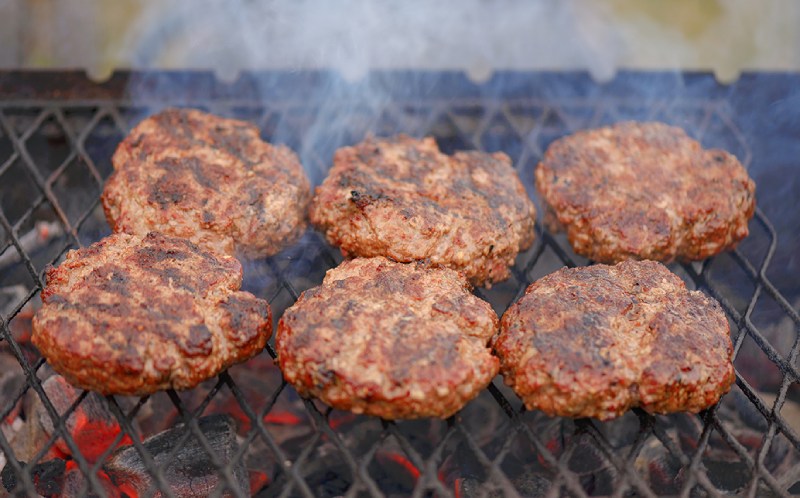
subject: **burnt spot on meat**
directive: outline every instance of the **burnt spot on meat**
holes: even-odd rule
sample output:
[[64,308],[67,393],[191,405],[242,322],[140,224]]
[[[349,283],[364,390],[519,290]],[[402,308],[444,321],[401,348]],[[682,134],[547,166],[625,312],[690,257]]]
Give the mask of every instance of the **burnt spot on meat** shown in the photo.
[[168,248],[152,245],[148,245],[135,251],[136,257],[135,262],[142,267],[147,267],[153,264],[168,260],[175,261],[181,261],[190,258],[190,253],[173,248]]
[[192,284],[196,278],[192,278],[183,270],[178,268],[170,267],[155,272],[160,276],[164,284],[172,288],[179,288],[193,294],[199,290]]
[[725,154],[723,152],[719,151],[715,151],[712,155],[713,159],[718,163],[722,163],[726,162],[727,158]]
[[249,205],[255,206],[256,205],[263,204],[261,201],[264,193],[260,190],[254,186],[248,186],[245,191],[247,196],[244,202]]
[[175,158],[164,158],[154,162],[154,166],[159,169],[161,169],[168,173],[173,171],[177,169],[181,169],[182,160]]
[[[141,334],[145,329],[151,335],[165,342],[166,344],[175,345],[179,348],[183,349],[183,344],[186,340],[185,334],[186,332],[186,327],[180,327],[169,321],[156,320],[145,327],[141,326],[136,329],[134,333]],[[163,316],[165,314],[161,313],[159,314]]]
[[232,328],[236,329],[240,329],[245,325],[245,321],[249,318],[250,314],[254,312],[262,319],[268,317],[267,307],[263,306],[263,302],[254,307],[254,303],[249,301],[244,300],[236,296],[232,296],[222,303],[223,308],[229,313],[231,322]]
[[190,157],[185,159],[184,162],[185,166],[190,170],[194,178],[199,185],[214,191],[219,191],[219,187],[218,183],[207,175],[203,165],[199,159]]
[[120,266],[111,264],[99,267],[92,272],[93,277],[98,281],[97,286],[98,290],[108,293],[122,296],[123,297],[130,297],[130,293],[128,288],[129,276],[126,271]]
[[229,296],[227,300],[221,303],[221,306],[225,311],[229,321],[230,337],[237,344],[244,344],[255,339],[263,328],[271,328],[271,312],[266,302],[251,295],[242,293]]
[[182,202],[187,197],[187,188],[178,177],[170,173],[166,173],[158,179],[152,187],[148,199],[149,202],[158,204],[163,210],[172,205]]
[[218,182],[208,175],[208,170],[212,169],[212,165],[206,164],[199,158],[188,156],[190,157],[172,158],[173,157],[164,158],[154,162],[154,166],[165,171],[163,178],[168,177],[163,181],[182,186],[185,190],[184,194],[189,195],[192,191],[191,186],[185,183],[180,182],[186,172],[190,173],[198,185],[214,191],[219,191],[219,186]]
[[191,124],[189,114],[176,110],[167,112],[167,121],[169,125],[168,128],[178,132],[179,136],[190,142],[194,141],[194,131],[192,123]]
[[233,133],[229,133],[226,129],[219,127],[214,127],[211,131],[209,145],[217,149],[225,152],[243,164],[248,168],[251,168],[259,162],[251,157],[249,153],[249,144],[252,143],[254,136],[258,136],[257,130],[249,126],[238,126],[233,128]]
[[375,288],[379,292],[392,294],[405,292],[406,288],[410,283],[404,279],[398,279],[390,272],[382,272],[377,274],[375,278],[367,284],[368,287]]
[[381,151],[380,147],[375,146],[373,147],[363,147],[358,149],[357,155],[358,159],[362,162],[368,164],[372,163],[374,159],[380,156]]
[[266,223],[267,217],[267,207],[264,201],[264,192],[252,186],[246,189],[247,197],[245,203],[253,210],[256,217],[260,223]]
[[[159,133],[169,138],[170,145],[181,150],[187,150],[198,144],[193,128],[196,125],[190,119],[188,113],[183,110],[177,109],[168,109],[148,118],[158,129]],[[142,140],[139,145],[146,149],[150,149],[151,147],[146,140]],[[140,133],[139,137],[146,138],[144,133]]]
[[213,345],[211,332],[205,324],[197,324],[189,326],[189,333],[187,339],[182,343],[184,353],[189,357],[202,355],[205,356],[211,354]]
[[108,302],[96,301],[97,297],[88,297],[81,303],[76,303],[74,299],[64,304],[64,308],[69,308],[74,310],[85,309],[91,310],[96,315],[88,318],[90,320],[99,322],[100,317],[106,318],[120,318],[129,316],[132,308],[126,303],[120,302],[106,303]]
[[383,201],[390,200],[387,196],[381,193],[369,193],[356,190],[351,190],[350,193],[349,200],[359,208],[363,210],[370,205]]

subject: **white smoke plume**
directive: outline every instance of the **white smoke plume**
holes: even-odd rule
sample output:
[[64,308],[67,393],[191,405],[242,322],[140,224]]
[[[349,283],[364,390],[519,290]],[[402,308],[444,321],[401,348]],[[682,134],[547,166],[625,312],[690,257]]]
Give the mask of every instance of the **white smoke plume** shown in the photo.
[[464,70],[478,79],[486,78],[492,70],[515,69],[587,70],[600,80],[610,78],[618,68],[697,69],[712,70],[729,80],[743,69],[786,69],[800,66],[800,6],[789,1],[669,2],[669,8],[640,7],[637,2],[577,0],[555,1],[471,0],[434,2],[401,0],[373,2],[367,0],[271,2],[202,0],[171,2],[148,2],[128,32],[119,59],[134,67],[189,67],[218,69],[225,77],[244,69],[285,68],[335,68],[351,79],[357,79],[370,69],[402,68]]

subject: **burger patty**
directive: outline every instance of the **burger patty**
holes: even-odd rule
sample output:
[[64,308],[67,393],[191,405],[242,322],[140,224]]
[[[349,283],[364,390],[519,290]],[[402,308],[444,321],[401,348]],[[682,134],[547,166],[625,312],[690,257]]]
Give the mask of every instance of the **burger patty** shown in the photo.
[[527,288],[525,295],[504,314],[493,347],[501,362],[501,374],[529,409],[538,409],[551,416],[615,418],[636,405],[651,413],[694,412],[714,405],[735,381],[728,321],[717,302],[698,291],[688,291],[682,280],[661,264],[653,261],[626,261],[613,266],[600,265],[560,270],[541,279]]
[[107,218],[114,231],[143,235],[153,230],[188,239],[199,245],[217,251],[254,257],[272,255],[299,237],[305,229],[305,212],[310,195],[309,182],[295,154],[285,146],[268,144],[260,139],[258,127],[248,123],[214,116],[195,110],[169,109],[143,120],[119,146],[113,157],[114,171],[108,180],[102,198]]
[[579,132],[552,142],[535,172],[536,184],[546,210],[546,221],[550,229],[565,228],[570,242],[576,253],[599,262],[612,263],[627,259],[651,259],[663,262],[701,260],[732,248],[748,234],[748,222],[755,210],[755,185],[736,157],[722,150],[706,150],[681,129],[660,123],[626,122],[603,128]]
[[339,247],[346,256],[385,256],[401,262],[424,260],[461,271],[477,286],[507,279],[517,254],[531,245],[534,239],[535,209],[511,164],[510,160],[504,153],[459,152],[452,156],[441,154],[433,138],[416,139],[400,135],[389,139],[368,138],[360,144],[337,150],[330,174],[316,191],[310,207],[310,221],[324,232],[329,242]]
[[34,317],[32,340],[54,369],[76,386],[105,394],[146,394],[169,388],[186,389],[261,351],[271,333],[271,312],[267,302],[240,290],[243,268],[235,258],[205,250],[187,240],[152,232],[144,236],[114,234],[86,248],[70,251],[61,266],[47,269],[47,284],[41,295],[43,306]]
[[335,408],[392,419],[431,417],[446,418],[460,409],[486,387],[498,371],[498,361],[486,345],[497,329],[498,319],[490,305],[469,293],[469,283],[455,271],[444,268],[431,268],[421,263],[396,263],[382,257],[349,260],[327,273],[321,286],[305,291],[294,305],[286,311],[279,323],[276,340],[279,364],[286,380],[305,396],[315,396]]

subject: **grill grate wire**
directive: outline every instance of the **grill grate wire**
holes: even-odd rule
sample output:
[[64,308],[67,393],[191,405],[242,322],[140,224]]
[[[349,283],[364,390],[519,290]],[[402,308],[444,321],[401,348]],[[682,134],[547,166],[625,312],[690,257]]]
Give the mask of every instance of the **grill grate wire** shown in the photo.
[[[158,108],[124,101],[0,101],[0,151],[9,150],[0,162],[0,254],[18,254],[0,273],[0,285],[23,289],[0,308],[0,347],[17,361],[25,384],[0,403],[0,420],[7,420],[24,398],[37,397],[53,422],[56,432],[28,463],[18,462],[8,432],[0,432],[0,447],[21,496],[35,494],[34,469],[58,440],[64,441],[85,481],[78,494],[106,495],[98,473],[124,435],[129,435],[154,484],[150,491],[173,497],[165,470],[143,444],[140,418],[159,397],[182,425],[179,440],[162,461],[173,462],[191,438],[202,446],[222,483],[216,494],[242,495],[233,472],[238,461],[268,474],[269,482],[257,496],[406,496],[586,496],[600,494],[653,496],[664,493],[691,496],[714,496],[735,492],[750,496],[797,492],[800,479],[800,438],[781,412],[797,379],[798,336],[786,355],[773,346],[753,317],[763,300],[769,297],[798,330],[799,315],[765,275],[777,245],[777,233],[760,209],[755,212],[750,239],[732,253],[699,263],[670,266],[691,285],[719,300],[731,322],[737,356],[749,339],[782,374],[773,399],[765,399],[737,358],[736,392],[761,417],[755,439],[742,437],[742,422],[736,419],[737,404],[724,408],[734,393],[729,393],[718,406],[697,415],[654,416],[637,409],[616,422],[552,419],[526,411],[499,378],[461,413],[445,421],[391,422],[359,418],[340,426],[342,415],[312,400],[301,400],[280,377],[258,401],[249,396],[230,371],[196,389],[198,396],[173,391],[134,399],[109,396],[102,399],[124,430],[94,464],[88,461],[66,427],[66,420],[89,396],[84,391],[65,413],[59,413],[41,386],[49,367],[14,335],[13,321],[21,322],[42,289],[45,264],[60,262],[67,250],[87,245],[108,233],[98,202],[104,179],[110,174],[110,153],[136,120]],[[532,169],[549,141],[577,129],[629,118],[653,118],[684,126],[690,134],[706,143],[711,121],[721,123],[723,139],[735,144],[746,167],[751,161],[750,149],[724,101],[689,101],[676,110],[667,102],[615,99],[577,101],[512,99],[490,105],[472,98],[420,106],[414,102],[390,102],[371,123],[380,133],[433,133],[444,149],[471,148],[509,152],[529,193],[533,194]],[[269,300],[277,316],[342,257],[311,230],[297,246],[267,260],[245,264],[246,280],[259,296]],[[500,313],[535,279],[561,266],[592,264],[572,253],[563,236],[547,233],[538,222],[535,246],[519,257],[510,282],[475,291]],[[276,132],[275,121],[303,109],[303,103],[219,101],[206,104],[212,112],[256,121],[268,137],[304,150],[303,161],[315,185],[323,179],[332,147],[322,150],[303,144],[304,127]],[[251,428],[238,437],[233,462],[221,461],[197,421],[208,414],[216,397],[230,396]],[[281,435],[284,427],[266,421],[284,399],[302,406],[306,436],[298,443]],[[62,226],[64,234],[42,248],[25,247],[24,234],[40,219]],[[388,467],[382,456],[387,449],[397,453],[417,470],[410,484],[377,468]],[[653,469],[668,459],[678,470],[664,477],[674,488],[661,488]],[[484,414],[475,405],[500,420],[487,436],[481,432]],[[333,460],[339,465],[320,478],[314,462]],[[258,445],[258,454],[271,454],[271,463],[260,469],[251,454]],[[365,130],[355,128],[342,142],[359,140]],[[742,282],[731,283],[727,272],[734,270]],[[272,339],[263,354],[275,358]],[[48,154],[45,148],[64,150],[62,155]],[[783,455],[776,464],[773,452]],[[718,460],[731,464],[721,469]]]

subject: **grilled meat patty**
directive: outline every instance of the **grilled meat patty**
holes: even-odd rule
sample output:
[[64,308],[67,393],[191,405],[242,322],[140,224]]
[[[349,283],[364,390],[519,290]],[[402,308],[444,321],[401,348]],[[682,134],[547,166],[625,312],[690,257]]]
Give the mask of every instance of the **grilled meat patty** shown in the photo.
[[271,333],[271,313],[267,302],[240,290],[243,268],[235,258],[205,250],[187,240],[152,232],[144,236],[114,234],[86,248],[70,251],[61,265],[47,269],[47,284],[42,294],[43,306],[34,317],[32,340],[54,369],[76,386],[106,394],[145,394],[169,388],[186,389],[261,351]]
[[197,244],[217,251],[254,257],[274,254],[300,236],[305,228],[305,212],[310,195],[309,182],[295,154],[285,146],[268,144],[260,139],[258,127],[246,122],[222,118],[195,110],[168,109],[142,121],[119,146],[113,157],[114,171],[108,180],[102,198],[107,218],[114,231],[143,235],[153,230],[188,239]]
[[449,156],[440,152],[433,138],[416,139],[402,135],[387,139],[368,138],[356,146],[342,148],[336,152],[332,169],[316,193],[310,207],[310,221],[324,232],[329,242],[340,247],[345,256],[384,256],[403,262],[422,260],[462,271],[475,286],[505,280],[517,254],[531,245],[534,238],[535,209],[506,155],[502,153],[462,152]]
[[722,150],[706,150],[681,129],[660,123],[626,122],[603,128],[579,132],[555,141],[550,145],[535,172],[537,188],[545,206],[547,226],[554,231],[563,226],[576,253],[596,261],[610,263],[628,259],[650,259],[666,262],[676,260],[701,260],[732,248],[748,234],[748,222],[755,210],[754,184],[736,157]]
[[735,379],[728,322],[718,303],[698,291],[688,291],[682,280],[661,264],[653,261],[626,261],[613,266],[602,265],[560,270],[537,281],[527,288],[525,295],[504,314],[499,332],[493,342],[494,351],[500,358],[502,375],[529,409],[538,409],[552,416],[613,418],[638,405],[651,413],[695,412],[713,405],[728,390]]
[[276,339],[279,364],[286,380],[304,396],[315,396],[335,408],[392,419],[451,416],[485,388],[498,371],[498,361],[486,345],[497,329],[498,319],[490,305],[471,294],[466,280],[455,271],[444,268],[431,268],[421,263],[396,263],[382,257],[348,260],[327,273],[321,286],[305,291],[296,303],[286,311],[279,323]]

